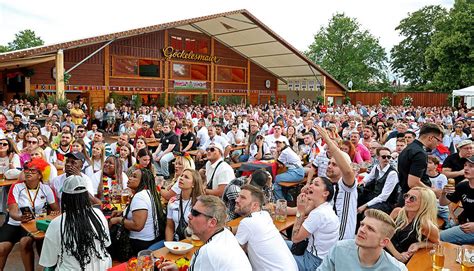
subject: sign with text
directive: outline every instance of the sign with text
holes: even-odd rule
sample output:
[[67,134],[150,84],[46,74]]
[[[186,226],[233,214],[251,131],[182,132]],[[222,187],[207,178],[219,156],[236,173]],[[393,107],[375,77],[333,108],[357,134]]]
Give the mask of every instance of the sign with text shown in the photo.
[[169,46],[163,49],[162,50],[163,54],[166,60],[177,59],[188,60],[192,60],[217,63],[221,60],[216,56],[194,53],[193,51],[186,52],[188,51],[180,51],[175,49],[171,46]]

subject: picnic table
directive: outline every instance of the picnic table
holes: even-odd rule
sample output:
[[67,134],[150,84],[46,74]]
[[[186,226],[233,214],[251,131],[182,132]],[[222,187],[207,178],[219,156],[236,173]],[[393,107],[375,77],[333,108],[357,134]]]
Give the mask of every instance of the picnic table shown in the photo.
[[27,231],[29,235],[31,235],[34,239],[39,240],[40,240],[44,239],[45,235],[45,232],[41,231],[39,231],[36,227],[36,220],[47,220],[45,219],[51,220],[58,216],[56,215],[48,215],[46,216],[41,218],[37,218],[29,221],[27,222],[21,223],[21,227],[26,231]]
[[[280,232],[286,230],[294,225],[296,221],[296,216],[292,215],[288,215],[285,221],[286,222],[282,222],[276,221],[274,218],[273,222],[276,227]],[[243,218],[244,217],[241,217],[237,218],[227,222],[226,225],[231,227],[233,228],[238,227],[238,226]]]
[[[430,252],[431,249],[421,249],[416,252],[409,261],[407,265],[408,270],[413,271],[432,271],[432,264]],[[445,258],[444,267],[451,271],[456,271],[461,270],[461,265],[456,262],[457,258],[457,249],[461,247],[452,243],[441,242],[445,249]]]
[[16,183],[17,181],[18,183],[18,179],[9,180],[3,179],[5,180],[1,180],[0,183],[0,187],[9,186]]

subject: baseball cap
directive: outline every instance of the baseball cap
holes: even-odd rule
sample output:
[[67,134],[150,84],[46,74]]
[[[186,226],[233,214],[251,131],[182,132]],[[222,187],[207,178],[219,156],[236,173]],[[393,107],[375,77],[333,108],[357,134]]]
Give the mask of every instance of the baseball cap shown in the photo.
[[467,157],[467,161],[471,163],[474,163],[474,156],[472,156],[468,158]]
[[224,150],[223,146],[219,143],[215,142],[211,142],[213,143],[210,143],[208,147],[214,147],[220,150],[221,154],[224,154]]
[[473,144],[473,141],[469,139],[465,139],[467,140],[462,140],[459,144],[458,142],[457,148],[460,148],[467,145]]
[[81,176],[73,175],[66,178],[63,185],[62,190],[63,193],[72,194],[77,194],[82,193],[88,191],[87,188],[87,183],[85,179]]
[[78,160],[82,160],[80,161],[85,162],[85,160],[86,160],[84,155],[80,152],[70,152],[65,155],[66,158],[72,158]]

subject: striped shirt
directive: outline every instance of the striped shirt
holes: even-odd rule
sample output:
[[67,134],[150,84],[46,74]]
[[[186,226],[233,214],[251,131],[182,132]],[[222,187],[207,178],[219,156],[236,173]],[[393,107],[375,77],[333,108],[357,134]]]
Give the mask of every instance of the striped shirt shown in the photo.
[[335,201],[335,209],[336,213],[340,220],[339,240],[350,239],[354,239],[355,237],[356,226],[357,216],[357,188],[356,181],[352,187],[348,187],[343,181],[342,177],[337,183],[337,187],[335,187],[335,197],[333,198],[332,205],[334,206]]

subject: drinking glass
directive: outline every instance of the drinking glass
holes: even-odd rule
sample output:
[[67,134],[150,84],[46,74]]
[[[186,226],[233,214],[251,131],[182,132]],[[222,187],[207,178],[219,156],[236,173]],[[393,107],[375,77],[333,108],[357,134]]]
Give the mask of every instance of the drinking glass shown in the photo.
[[287,201],[284,199],[280,199],[276,201],[275,213],[276,221],[281,222],[285,222],[287,217]]
[[474,271],[474,246],[470,245],[463,245],[461,248],[461,270],[464,271]]
[[138,259],[138,269],[136,270],[147,271],[153,271],[154,269],[154,260],[153,251],[151,250],[143,250],[138,253],[137,261]]
[[433,270],[442,270],[444,266],[445,256],[445,249],[443,245],[441,244],[436,244],[432,251],[430,252],[432,261],[432,266]]
[[121,208],[123,211],[128,203],[129,205],[130,198],[130,194],[131,194],[129,190],[128,189],[124,189],[123,191],[122,189],[121,198]]

